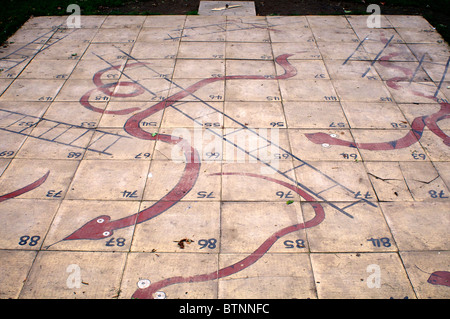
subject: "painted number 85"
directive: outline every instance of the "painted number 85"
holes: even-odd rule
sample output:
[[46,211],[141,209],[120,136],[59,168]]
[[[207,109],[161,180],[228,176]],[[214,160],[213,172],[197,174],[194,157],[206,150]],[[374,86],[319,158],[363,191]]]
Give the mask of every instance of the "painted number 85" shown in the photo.
[[294,246],[294,241],[290,240],[288,240],[284,241],[285,248],[295,248],[293,247],[300,248],[305,248],[305,244],[303,239],[297,239],[296,241],[295,239],[295,244]]

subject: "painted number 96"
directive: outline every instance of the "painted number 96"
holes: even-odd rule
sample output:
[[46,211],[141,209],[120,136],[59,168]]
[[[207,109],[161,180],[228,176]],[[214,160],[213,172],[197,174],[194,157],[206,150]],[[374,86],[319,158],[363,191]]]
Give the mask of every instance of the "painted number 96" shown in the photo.
[[206,248],[211,249],[215,249],[216,247],[217,239],[213,238],[209,239],[200,239],[198,242],[199,247],[200,245],[200,249]]

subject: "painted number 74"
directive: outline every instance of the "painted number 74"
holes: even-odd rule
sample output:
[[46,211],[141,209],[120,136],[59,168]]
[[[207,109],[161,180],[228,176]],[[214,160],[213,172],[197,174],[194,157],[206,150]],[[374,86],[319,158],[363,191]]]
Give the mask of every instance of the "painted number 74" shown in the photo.
[[359,191],[355,194],[354,198],[358,198],[371,199],[372,197],[369,191],[368,191],[364,194],[363,194]]

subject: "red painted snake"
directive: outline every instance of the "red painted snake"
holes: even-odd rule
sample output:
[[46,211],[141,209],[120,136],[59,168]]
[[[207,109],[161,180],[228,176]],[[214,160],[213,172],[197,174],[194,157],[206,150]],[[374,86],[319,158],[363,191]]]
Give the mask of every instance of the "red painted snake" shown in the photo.
[[[318,133],[308,133],[304,135],[315,144],[322,144],[337,145],[369,150],[390,150],[406,148],[416,143],[422,136],[425,127],[427,127],[436,135],[442,139],[445,145],[450,146],[450,137],[441,130],[437,123],[442,120],[450,118],[450,103],[439,101],[435,96],[427,95],[421,92],[412,90],[412,94],[438,101],[440,105],[440,110],[433,114],[416,117],[411,124],[411,130],[403,137],[395,140],[384,142],[362,143],[356,143],[336,138],[322,132]],[[402,87],[398,83],[401,81],[406,81],[410,79],[413,73],[410,69],[396,65],[389,60],[401,53],[399,52],[394,52],[380,58],[378,62],[383,66],[395,69],[403,72],[404,76],[399,76],[388,79],[385,83],[390,87],[397,90]],[[386,44],[388,39],[382,37],[381,41]]]
[[258,178],[279,184],[295,192],[308,201],[315,211],[315,216],[309,221],[288,226],[274,233],[269,237],[252,253],[243,259],[231,265],[209,273],[185,277],[180,276],[168,278],[151,284],[147,287],[142,289],[137,289],[131,298],[144,299],[148,299],[153,298],[154,294],[161,289],[170,285],[182,283],[192,283],[213,280],[229,276],[242,270],[250,266],[259,260],[272,246],[278,239],[290,233],[303,229],[314,227],[321,223],[325,217],[324,209],[319,203],[315,202],[315,199],[307,193],[299,188],[290,184],[273,178],[261,175],[249,173],[218,173],[214,175],[220,174],[225,175],[237,175]]
[[[251,79],[268,80],[263,76],[251,76],[227,76],[207,78],[199,81],[192,85],[170,96],[166,99],[148,108],[133,115],[126,121],[124,128],[127,133],[137,138],[148,140],[156,140],[180,146],[186,159],[186,165],[180,180],[172,190],[150,207],[135,214],[116,220],[111,220],[110,216],[106,215],[98,216],[62,240],[95,239],[100,239],[112,236],[114,230],[135,225],[149,220],[159,215],[174,205],[186,195],[194,186],[198,176],[201,164],[198,152],[184,139],[166,134],[152,134],[142,129],[139,124],[148,117],[170,106],[206,85],[220,80]],[[93,80],[99,90],[109,96],[117,96],[124,97],[135,96],[145,91],[139,86],[134,92],[120,95],[111,91],[120,86],[137,86],[135,82],[124,82],[103,84],[101,77],[104,73],[112,69],[118,69],[120,66],[113,66],[95,73]],[[285,79],[296,75],[296,69],[286,60],[291,54],[285,54],[277,57],[275,61],[284,69],[285,73],[274,78],[276,79]],[[80,99],[80,103],[85,107],[95,112],[119,114],[127,114],[138,110],[134,108],[115,111],[106,111],[102,109],[96,108],[89,103],[89,98],[95,89],[88,92]],[[127,65],[125,68],[146,64],[138,62]]]
[[48,177],[50,173],[50,171],[49,170],[46,174],[34,182],[24,187],[7,194],[0,196],[0,202],[2,202],[15,197],[19,196],[32,190],[38,187],[44,183]]
[[[186,160],[186,165],[180,180],[172,190],[150,207],[137,213],[118,220],[111,220],[110,216],[106,215],[99,216],[90,221],[62,240],[94,239],[100,239],[112,236],[114,230],[135,225],[149,220],[159,215],[174,205],[190,191],[196,182],[200,168],[200,160],[198,152],[184,139],[164,134],[152,134],[140,128],[140,123],[151,115],[164,109],[210,83],[221,80],[248,79],[268,80],[263,76],[224,76],[204,79],[178,92],[147,109],[133,115],[126,121],[124,128],[127,133],[137,138],[148,140],[156,140],[180,146],[184,153]],[[315,226],[323,221],[325,215],[322,206],[317,203],[312,204],[316,213],[316,217],[305,223],[297,224],[284,228],[270,236],[260,247],[247,257],[239,262],[215,272],[186,278],[182,277],[169,278],[151,285],[144,289],[139,289],[133,294],[133,298],[153,298],[153,293],[165,286],[183,282],[196,282],[216,279],[233,274],[251,265],[261,258],[280,237],[297,230]],[[139,86],[133,93],[118,95],[112,91],[118,86],[137,86],[132,82],[102,84],[101,77],[104,73],[112,69],[119,69],[118,65],[96,72],[93,80],[99,90],[109,96],[119,96],[124,97],[137,95],[143,93],[143,89]],[[80,100],[81,105],[91,110],[97,112],[122,115],[137,111],[136,108],[126,109],[115,111],[105,111],[91,105],[89,101],[90,95],[97,89],[93,89],[85,94]],[[276,79],[286,79],[295,75],[297,70],[287,61],[289,54],[285,54],[277,57],[275,61],[284,69],[285,73],[274,78]],[[297,193],[309,201],[316,201],[313,197],[300,189],[285,182],[263,176],[252,174],[239,174],[247,176],[260,178],[283,185]],[[127,67],[142,65],[138,62],[127,65]],[[231,175],[240,173],[227,173]]]
[[[210,83],[221,80],[246,79],[253,79],[268,80],[263,76],[225,76],[204,79],[178,92],[147,109],[133,115],[126,121],[124,128],[127,133],[135,137],[146,140],[157,140],[171,144],[180,146],[184,153],[186,160],[186,165],[180,180],[172,190],[150,207],[138,213],[116,220],[111,220],[110,216],[106,215],[99,216],[87,223],[62,240],[95,239],[100,239],[112,236],[114,230],[135,225],[149,220],[159,215],[180,201],[192,188],[197,180],[200,168],[200,160],[198,152],[184,139],[164,134],[152,134],[140,128],[140,123],[151,115],[164,109]],[[152,298],[155,292],[169,285],[186,282],[198,282],[217,279],[229,276],[246,268],[259,260],[279,238],[297,230],[313,227],[321,223],[325,216],[322,206],[317,203],[311,203],[316,215],[309,221],[289,226],[277,231],[264,241],[255,251],[245,258],[231,265],[214,272],[187,277],[176,277],[168,278],[152,284],[144,289],[139,289],[133,294],[133,298]],[[450,105],[442,102],[440,111],[429,116],[418,117],[413,121],[411,131],[404,137],[398,140],[384,143],[367,143],[357,144],[330,137],[325,133],[307,134],[308,139],[316,143],[327,143],[376,150],[390,150],[409,146],[416,142],[421,137],[424,127],[428,126],[434,133],[442,138],[445,144],[449,146],[449,137],[439,129],[436,123],[441,120],[450,117]],[[124,115],[141,110],[137,108],[132,108],[115,111],[104,110],[94,107],[89,101],[91,94],[97,90],[109,96],[122,97],[128,97],[140,95],[145,91],[141,86],[131,82],[119,82],[104,84],[100,78],[104,73],[113,69],[119,69],[121,66],[112,66],[96,73],[93,79],[96,88],[86,93],[80,100],[81,105],[93,111],[108,114]],[[299,188],[288,183],[265,176],[247,173],[221,173],[228,175],[242,175],[262,179],[279,184],[292,190],[310,202],[315,202],[314,198]],[[286,59],[291,55],[285,54],[277,57],[276,61],[286,72],[282,75],[275,77],[275,79],[286,79],[295,75],[296,71]],[[19,190],[0,197],[0,202],[20,195],[41,185],[47,179],[48,173],[37,181]],[[113,93],[114,89],[121,86],[132,86],[136,91],[129,93]],[[396,82],[404,78],[394,78],[386,82],[390,87],[398,88]],[[139,62],[126,65],[126,68],[146,64]],[[406,74],[409,70],[398,67]],[[390,58],[383,57],[380,62],[386,61]],[[413,92],[418,95],[422,93]]]

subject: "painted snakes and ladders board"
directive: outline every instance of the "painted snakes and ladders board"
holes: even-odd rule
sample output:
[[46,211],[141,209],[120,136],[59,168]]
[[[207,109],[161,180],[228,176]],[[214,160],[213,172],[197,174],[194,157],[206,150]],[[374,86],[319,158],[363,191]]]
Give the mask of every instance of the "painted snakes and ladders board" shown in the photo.
[[384,16],[381,28],[367,28],[365,17],[348,16],[242,17],[158,16],[115,17],[83,17],[81,29],[64,28],[65,17],[34,18],[26,23],[0,52],[0,205],[2,262],[11,274],[0,285],[0,296],[18,298],[323,298],[364,296],[370,298],[417,298],[449,296],[449,254],[448,250],[450,94],[447,77],[450,58],[448,46],[422,17]]

